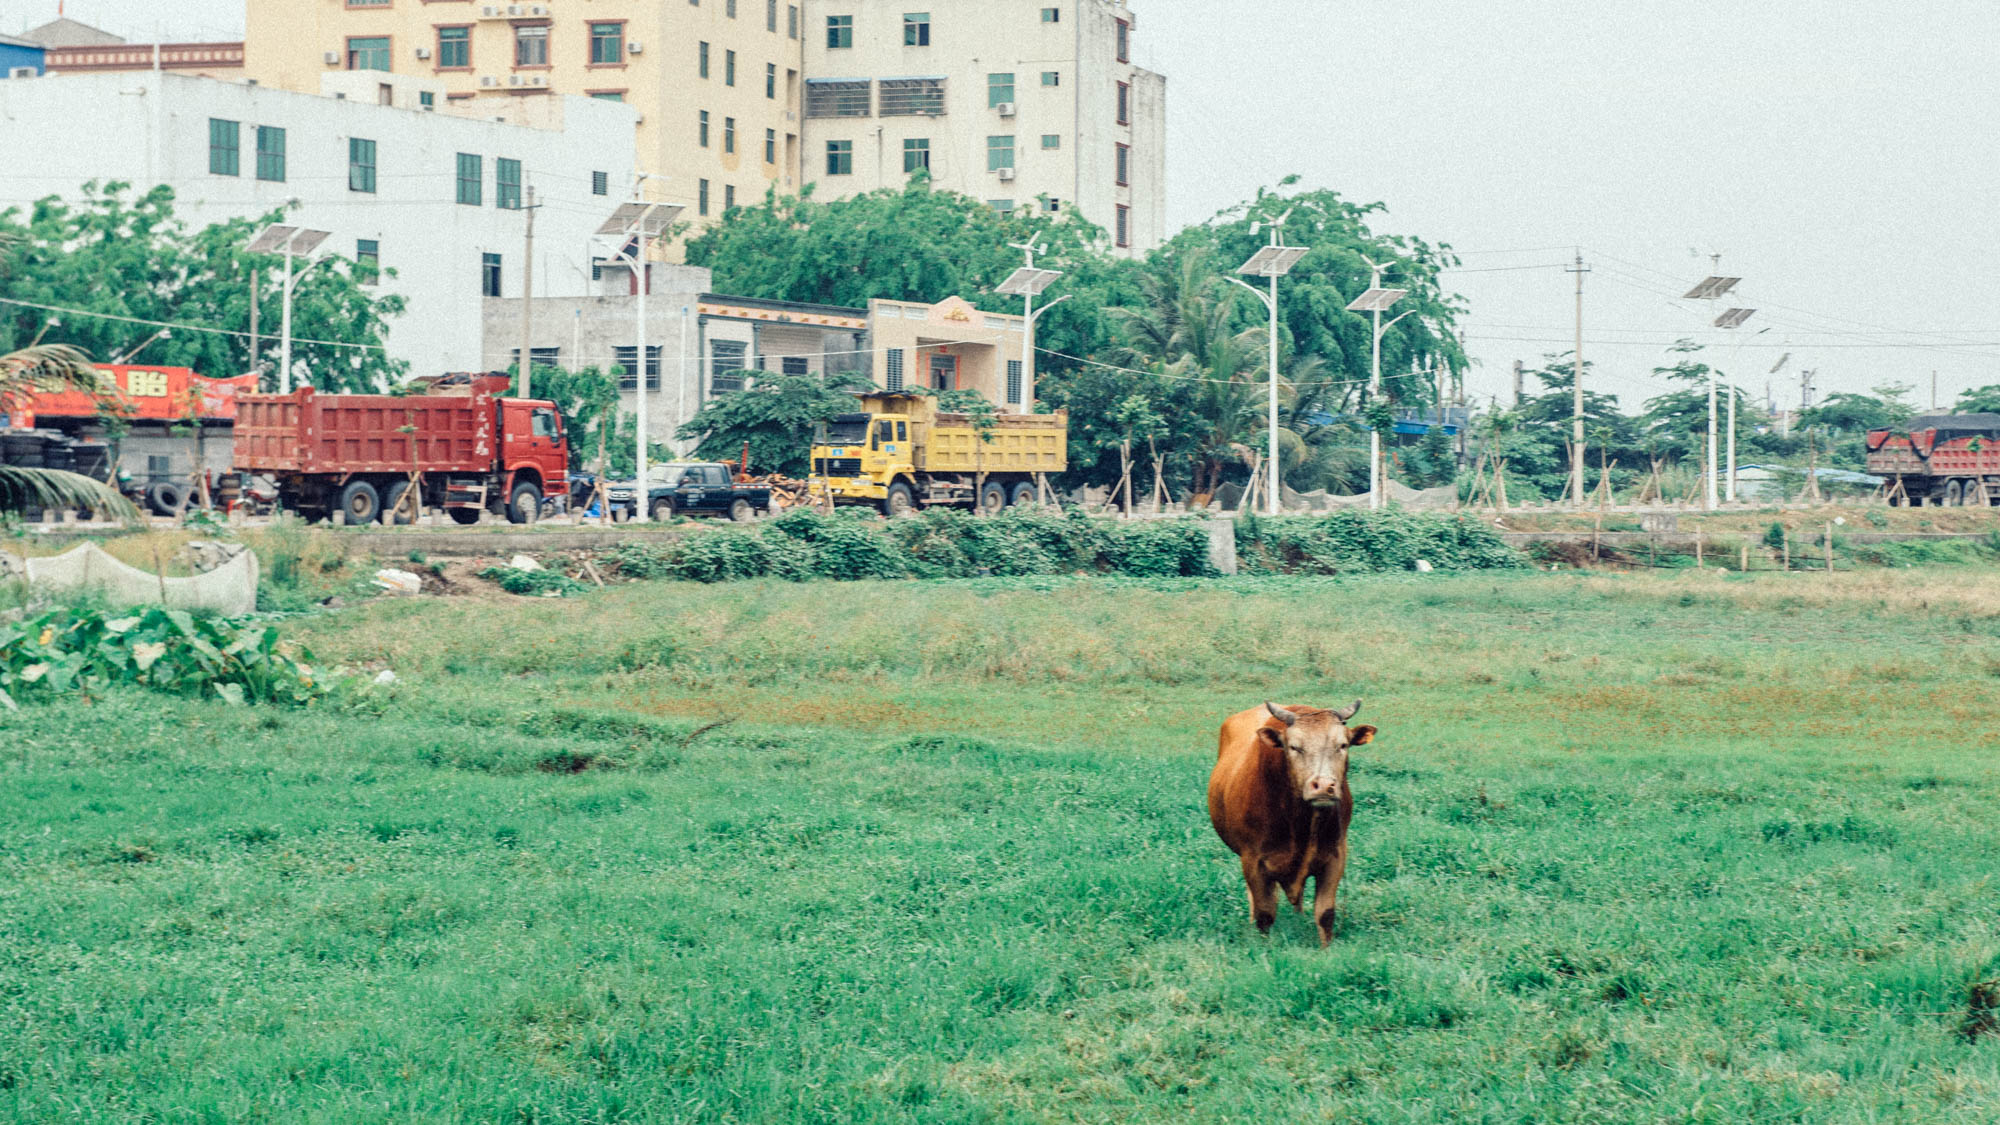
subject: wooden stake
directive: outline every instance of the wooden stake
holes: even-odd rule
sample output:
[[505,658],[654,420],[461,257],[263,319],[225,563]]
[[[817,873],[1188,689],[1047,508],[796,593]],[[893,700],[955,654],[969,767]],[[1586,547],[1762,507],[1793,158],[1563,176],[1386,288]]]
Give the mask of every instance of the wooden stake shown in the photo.
[[1750,555],[1747,541],[1741,546],[1741,552],[1739,569],[1743,572],[1747,572],[1749,568],[1748,560]]
[[1831,540],[1833,524],[1829,521],[1825,526],[1825,538],[1824,542],[1826,571],[1830,574],[1834,573],[1834,564],[1833,549]]
[[1704,565],[1704,546],[1703,533],[1701,529],[1697,528],[1695,534],[1695,538],[1697,565],[1697,569],[1702,569]]

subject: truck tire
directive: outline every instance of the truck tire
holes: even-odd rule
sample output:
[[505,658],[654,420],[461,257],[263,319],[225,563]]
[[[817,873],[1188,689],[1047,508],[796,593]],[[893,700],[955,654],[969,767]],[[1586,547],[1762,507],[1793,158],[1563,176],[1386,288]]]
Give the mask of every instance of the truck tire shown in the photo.
[[663,497],[652,501],[649,510],[649,517],[652,522],[666,522],[674,518],[674,508],[671,499]]
[[1038,492],[1036,486],[1031,482],[1018,482],[1013,486],[1011,494],[1011,502],[1013,506],[1023,506],[1035,504],[1038,499]]
[[888,486],[886,498],[883,502],[883,513],[890,519],[904,518],[913,514],[916,509],[914,494],[909,484],[903,481],[897,481]]
[[1961,506],[1964,501],[1961,482],[1956,479],[1951,479],[1944,485],[1942,502],[1944,506]]
[[476,508],[449,508],[448,512],[455,523],[464,526],[469,526],[477,524],[482,513],[482,509]]
[[390,484],[382,495],[384,514],[384,521],[396,526],[407,526],[414,522],[411,512],[403,506],[410,487],[409,481],[399,480]]
[[375,523],[380,516],[382,509],[380,496],[372,484],[364,480],[355,480],[347,484],[340,492],[337,504],[338,509],[344,513],[346,523],[351,526]]
[[740,523],[751,522],[755,516],[754,508],[747,499],[738,498],[732,502],[729,512],[732,521]]
[[996,514],[1008,505],[1008,487],[1000,481],[989,481],[982,488],[980,494],[980,507],[986,514]]
[[186,495],[181,486],[170,482],[157,482],[146,487],[145,498],[148,507],[154,514],[164,516],[176,516],[186,502]]
[[539,518],[541,502],[541,493],[538,487],[531,483],[523,482],[516,485],[512,491],[507,508],[507,517],[510,523],[519,524],[533,524]]

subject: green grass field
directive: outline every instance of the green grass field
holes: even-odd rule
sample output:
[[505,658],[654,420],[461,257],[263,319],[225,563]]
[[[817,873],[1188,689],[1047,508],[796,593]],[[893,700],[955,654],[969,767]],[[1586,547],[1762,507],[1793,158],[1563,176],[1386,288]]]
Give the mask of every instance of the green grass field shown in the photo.
[[[401,682],[366,710],[233,709],[137,693],[0,715],[0,1118],[41,1122],[1994,1122],[2000,1113],[2000,720],[2000,579],[1987,570],[1815,575],[1438,575],[1316,580],[642,584],[568,600],[379,602],[293,625],[327,662],[396,670]],[[1288,909],[1268,938],[1251,928],[1237,866],[1208,827],[1203,791],[1221,718],[1265,699],[1340,704],[1359,695],[1381,738],[1355,756],[1353,853],[1332,948]]]

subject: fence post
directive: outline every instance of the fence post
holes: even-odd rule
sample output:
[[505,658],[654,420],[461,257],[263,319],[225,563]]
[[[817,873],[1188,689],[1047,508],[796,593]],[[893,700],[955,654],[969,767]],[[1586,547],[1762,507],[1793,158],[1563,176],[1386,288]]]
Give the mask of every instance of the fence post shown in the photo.
[[1833,524],[1829,521],[1825,526],[1825,537],[1824,541],[1825,551],[1825,565],[1828,574],[1834,573],[1834,564],[1833,549],[1831,539]]

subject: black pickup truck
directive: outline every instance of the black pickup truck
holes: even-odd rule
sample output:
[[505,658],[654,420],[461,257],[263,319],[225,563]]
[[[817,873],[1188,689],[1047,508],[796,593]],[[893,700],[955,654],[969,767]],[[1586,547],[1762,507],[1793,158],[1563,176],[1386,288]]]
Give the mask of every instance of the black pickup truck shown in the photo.
[[[719,463],[668,463],[649,467],[648,514],[653,521],[663,521],[674,516],[727,516],[739,522],[751,521],[759,511],[769,511],[772,493],[768,487],[735,484],[729,466]],[[631,507],[635,490],[634,481],[619,481],[607,486],[607,498],[614,508]]]

